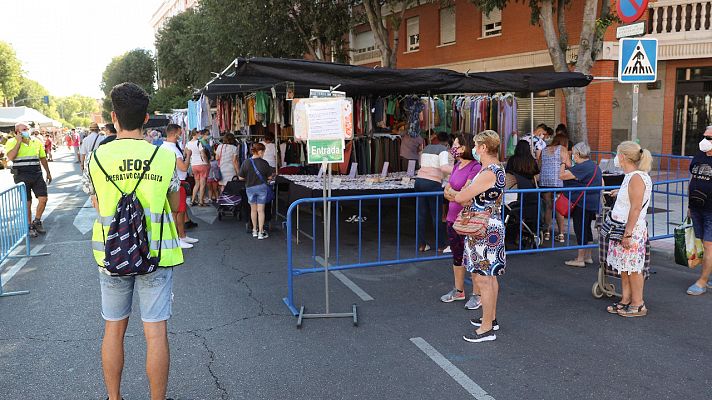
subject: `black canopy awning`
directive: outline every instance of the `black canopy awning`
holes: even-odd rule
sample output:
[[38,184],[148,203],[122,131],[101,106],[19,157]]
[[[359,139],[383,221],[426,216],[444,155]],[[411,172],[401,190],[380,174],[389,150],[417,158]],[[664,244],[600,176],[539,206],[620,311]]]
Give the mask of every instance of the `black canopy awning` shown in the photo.
[[366,95],[472,93],[517,92],[534,92],[559,88],[587,86],[592,80],[592,76],[574,72],[561,73],[551,72],[487,72],[466,74],[444,69],[404,69],[372,68],[342,64],[301,60],[256,57],[258,58],[238,58],[219,76],[207,83],[201,92],[210,97],[222,94],[231,94],[267,90],[272,87],[284,88],[286,82],[293,82],[297,96],[308,94],[309,89],[328,89],[340,85],[338,90],[346,92],[350,96]]

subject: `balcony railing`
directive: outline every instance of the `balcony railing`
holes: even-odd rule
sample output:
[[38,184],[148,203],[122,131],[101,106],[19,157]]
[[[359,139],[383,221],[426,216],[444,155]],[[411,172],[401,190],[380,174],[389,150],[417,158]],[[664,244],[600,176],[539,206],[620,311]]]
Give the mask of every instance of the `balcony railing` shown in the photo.
[[376,60],[380,60],[380,50],[377,49],[361,52],[356,53],[352,55],[352,63],[357,65],[372,62]]
[[708,37],[711,35],[712,21],[712,1],[688,0],[659,0],[649,4],[647,33],[654,35],[670,35],[679,36],[680,39],[690,39],[700,36]]

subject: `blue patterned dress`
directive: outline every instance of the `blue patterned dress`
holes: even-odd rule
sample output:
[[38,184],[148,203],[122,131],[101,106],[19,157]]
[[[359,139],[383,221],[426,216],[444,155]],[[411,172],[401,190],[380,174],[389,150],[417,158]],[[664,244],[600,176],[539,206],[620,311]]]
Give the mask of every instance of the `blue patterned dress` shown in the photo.
[[[496,276],[504,274],[506,265],[505,248],[505,230],[502,218],[501,204],[497,203],[503,193],[505,186],[505,171],[500,165],[491,164],[479,172],[489,170],[494,173],[496,178],[494,186],[474,198],[470,210],[475,211],[492,210],[492,216],[489,220],[486,236],[479,240],[466,236],[464,242],[464,254],[463,261],[468,271],[487,276]],[[473,183],[478,178],[474,177]]]

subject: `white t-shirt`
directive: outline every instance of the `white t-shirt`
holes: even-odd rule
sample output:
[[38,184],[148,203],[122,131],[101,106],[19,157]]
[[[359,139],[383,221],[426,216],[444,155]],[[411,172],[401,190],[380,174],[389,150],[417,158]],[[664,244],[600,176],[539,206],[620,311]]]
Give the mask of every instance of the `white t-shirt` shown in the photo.
[[79,150],[80,155],[86,155],[96,150],[105,138],[105,136],[95,132],[91,132],[81,143]]
[[[170,150],[176,154],[176,158],[184,161],[184,156],[178,148],[176,144],[171,142],[164,141],[160,147]],[[187,171],[181,171],[176,164],[176,171],[178,178],[182,181],[187,180]]]
[[189,141],[186,145],[186,150],[191,150],[191,157],[190,162],[192,166],[208,165],[207,160],[204,160],[203,149],[202,145],[199,141],[195,140],[193,141]]
[[271,167],[276,169],[277,165],[277,158],[276,145],[273,143],[267,143],[263,141],[262,143],[265,147],[265,152],[263,158]]

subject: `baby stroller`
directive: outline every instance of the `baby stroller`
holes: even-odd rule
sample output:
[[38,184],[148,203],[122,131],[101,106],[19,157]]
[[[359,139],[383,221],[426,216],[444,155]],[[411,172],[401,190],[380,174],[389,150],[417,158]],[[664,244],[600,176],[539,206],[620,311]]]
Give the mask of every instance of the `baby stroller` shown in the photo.
[[231,216],[237,220],[240,216],[240,207],[242,200],[240,193],[244,188],[244,182],[239,181],[237,177],[234,177],[233,180],[227,183],[221,195],[219,196],[215,205],[217,209],[218,216],[218,220],[222,220],[223,216]]
[[[505,243],[515,246],[512,249],[534,249],[539,247],[541,243],[541,237],[536,234],[536,229],[539,225],[538,219],[540,214],[539,209],[540,205],[536,193],[531,193],[527,194],[519,193],[516,200],[508,204],[504,204],[505,210]],[[517,174],[513,174],[517,181],[517,189],[536,189],[534,181]],[[520,230],[521,232],[521,247],[520,244]],[[524,201],[522,204],[522,197]]]

